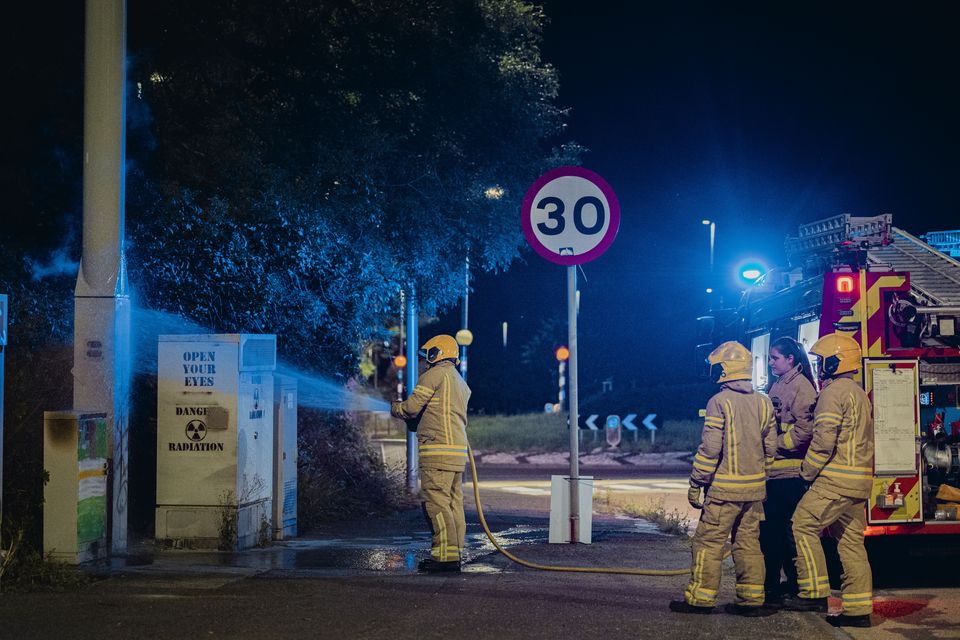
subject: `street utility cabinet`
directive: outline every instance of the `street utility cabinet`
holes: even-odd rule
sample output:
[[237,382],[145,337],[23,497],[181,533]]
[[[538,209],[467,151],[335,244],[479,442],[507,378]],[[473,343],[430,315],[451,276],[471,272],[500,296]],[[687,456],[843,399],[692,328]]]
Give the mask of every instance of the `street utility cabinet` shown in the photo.
[[107,480],[108,474],[106,414],[74,411],[44,411],[44,468],[50,476],[44,488],[43,523],[43,550],[53,558],[71,564],[77,564],[107,557]]
[[274,476],[274,371],[276,367],[276,339],[274,335],[221,334],[213,335],[159,335],[158,354],[157,493],[155,534],[158,541],[175,547],[241,549],[268,541],[272,534],[272,500]]

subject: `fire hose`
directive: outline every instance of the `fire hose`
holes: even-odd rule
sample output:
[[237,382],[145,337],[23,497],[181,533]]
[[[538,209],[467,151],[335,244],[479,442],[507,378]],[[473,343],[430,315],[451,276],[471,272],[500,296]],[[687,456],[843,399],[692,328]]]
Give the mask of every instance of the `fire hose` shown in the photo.
[[472,449],[468,445],[468,452],[472,476],[474,497],[480,522],[484,531],[496,550],[512,561],[528,568],[547,571],[587,573],[614,574],[652,576],[666,577],[688,575],[690,568],[678,569],[657,569],[614,567],[586,567],[547,565],[524,560],[514,555],[502,547],[489,528],[484,516],[479,493],[479,485],[475,461]]

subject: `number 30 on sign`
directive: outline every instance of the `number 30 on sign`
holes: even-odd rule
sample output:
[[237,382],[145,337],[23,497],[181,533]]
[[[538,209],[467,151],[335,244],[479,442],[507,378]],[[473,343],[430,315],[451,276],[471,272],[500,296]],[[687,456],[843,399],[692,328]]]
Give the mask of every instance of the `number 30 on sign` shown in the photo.
[[619,203],[610,185],[596,173],[580,167],[565,166],[547,172],[530,187],[523,201],[521,223],[527,241],[538,254],[555,263],[568,266],[589,262],[603,253],[613,241],[619,227],[620,215]]

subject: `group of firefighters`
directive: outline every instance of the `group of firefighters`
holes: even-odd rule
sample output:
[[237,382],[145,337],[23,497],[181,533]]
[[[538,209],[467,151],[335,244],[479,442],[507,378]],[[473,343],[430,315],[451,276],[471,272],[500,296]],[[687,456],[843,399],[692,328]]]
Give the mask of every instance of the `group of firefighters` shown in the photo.
[[[694,458],[687,500],[702,513],[693,538],[691,577],[682,599],[669,603],[672,611],[684,613],[710,614],[716,605],[725,543],[730,537],[736,574],[735,601],[725,607],[728,613],[747,616],[768,616],[778,609],[826,612],[830,585],[820,534],[824,529],[837,540],[842,567],[842,614],[826,617],[833,626],[869,627],[872,608],[872,576],[864,545],[865,508],[873,477],[873,424],[870,400],[854,378],[862,363],[860,345],[846,333],[837,332],[819,339],[809,350],[818,359],[819,395],[807,355],[797,341],[784,336],[770,346],[769,367],[778,378],[767,395],[752,388],[752,354],[738,342],[724,342],[709,355],[712,378],[721,388],[707,403],[702,440]],[[461,481],[468,454],[466,429],[469,389],[457,370],[459,348],[453,336],[439,335],[426,342],[420,352],[428,367],[405,401],[392,403],[391,413],[417,431],[422,505],[432,532],[431,556],[418,565],[422,572],[459,572],[465,532]]]
[[669,604],[674,612],[710,614],[717,600],[724,544],[730,536],[736,573],[735,602],[725,608],[730,613],[749,616],[771,615],[778,609],[827,612],[830,583],[819,532],[825,530],[837,540],[842,570],[842,613],[826,618],[834,626],[869,627],[872,608],[872,575],[864,545],[866,502],[871,487],[874,457],[872,412],[869,398],[854,378],[861,364],[861,347],[850,335],[837,331],[818,340],[810,349],[817,359],[821,386],[819,398],[804,348],[792,338],[780,338],[770,348],[769,366],[778,379],[767,396],[752,389],[752,354],[738,342],[724,342],[708,356],[712,377],[722,388],[707,404],[702,441],[694,459],[688,498],[692,506],[703,511],[693,539],[691,578],[682,600]]

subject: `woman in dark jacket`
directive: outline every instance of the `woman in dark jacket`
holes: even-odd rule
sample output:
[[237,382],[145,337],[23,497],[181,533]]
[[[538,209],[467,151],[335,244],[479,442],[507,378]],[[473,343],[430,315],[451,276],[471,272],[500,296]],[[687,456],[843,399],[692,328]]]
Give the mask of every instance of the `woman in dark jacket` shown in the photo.
[[[803,482],[799,476],[800,464],[805,455],[813,433],[813,411],[817,396],[816,387],[807,355],[801,345],[791,337],[781,337],[770,346],[769,363],[772,373],[779,377],[768,392],[776,413],[778,432],[778,444],[775,459],[767,471],[767,497],[764,505],[765,519],[760,525],[760,543],[766,567],[765,588],[765,600],[768,605],[777,605],[784,594],[797,592],[797,575],[794,563],[796,553],[790,522],[795,509],[804,492]],[[787,579],[781,584],[781,570]]]

